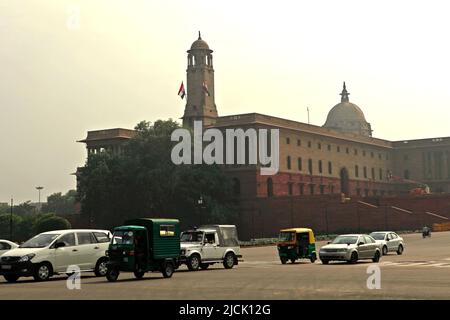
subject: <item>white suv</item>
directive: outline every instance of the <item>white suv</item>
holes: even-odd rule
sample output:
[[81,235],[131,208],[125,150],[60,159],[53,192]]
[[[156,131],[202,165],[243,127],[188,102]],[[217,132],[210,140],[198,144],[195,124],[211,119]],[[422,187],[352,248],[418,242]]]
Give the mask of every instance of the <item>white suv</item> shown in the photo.
[[43,281],[55,274],[71,273],[69,266],[78,266],[81,271],[94,271],[97,276],[105,276],[107,271],[106,266],[107,259],[105,256],[105,252],[108,248],[111,237],[110,231],[106,230],[74,229],[68,230],[60,230],[45,232],[37,235],[24,243],[17,248],[9,251],[0,257],[0,273],[9,282],[15,282],[19,277],[26,276],[33,276],[36,281]]

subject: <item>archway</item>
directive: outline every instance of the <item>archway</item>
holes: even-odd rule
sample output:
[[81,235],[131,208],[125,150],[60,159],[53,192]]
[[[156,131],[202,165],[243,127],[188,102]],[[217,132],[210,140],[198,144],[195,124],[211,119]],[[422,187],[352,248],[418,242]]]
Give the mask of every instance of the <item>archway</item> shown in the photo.
[[340,171],[340,177],[341,189],[341,193],[344,193],[345,195],[349,195],[349,176],[348,171],[346,168],[342,168]]

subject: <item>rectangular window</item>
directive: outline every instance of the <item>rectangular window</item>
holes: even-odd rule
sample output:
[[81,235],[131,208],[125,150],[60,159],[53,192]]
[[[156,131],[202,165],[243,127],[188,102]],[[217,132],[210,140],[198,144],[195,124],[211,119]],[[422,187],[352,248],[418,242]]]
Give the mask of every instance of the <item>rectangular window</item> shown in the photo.
[[328,151],[331,151],[331,145],[329,143],[327,147]]
[[299,186],[300,190],[298,191],[300,191],[300,195],[304,195],[304,185],[302,182]]
[[322,196],[325,192],[325,186],[324,185],[320,185],[320,193]]
[[358,155],[358,150],[356,149],[354,149],[354,155]]
[[308,170],[311,175],[313,172],[313,168],[312,159],[309,159],[308,162]]
[[346,148],[346,154],[349,154],[349,148]]
[[319,159],[318,164],[319,173],[322,173],[323,172],[322,165],[322,161],[320,160]]
[[297,146],[301,146],[301,140],[299,139],[297,139]]
[[382,180],[383,178],[383,173],[381,167],[379,170],[379,180]]
[[367,169],[365,166],[363,169],[364,178],[367,178]]
[[367,151],[363,150],[363,153],[362,153],[364,157],[366,156],[366,152]]
[[321,143],[318,143],[318,149],[321,150]]
[[308,187],[310,187],[310,194],[313,195],[314,193],[314,185],[312,184]]
[[298,158],[298,170],[301,171],[302,171],[302,158]]
[[163,237],[168,237],[175,236],[175,226],[173,225],[160,225],[160,236]]
[[374,158],[374,154],[375,153],[371,152],[371,158]]
[[375,180],[375,170],[373,167],[371,170],[371,175],[373,180]]
[[287,169],[290,170],[291,168],[291,158],[289,155],[287,158]]
[[359,177],[359,169],[358,165],[355,165],[355,177]]
[[288,193],[291,197],[293,194],[293,183],[289,182],[288,185]]
[[337,152],[340,152],[340,146],[337,146]]
[[329,160],[328,165],[328,174],[330,174],[331,176],[332,172],[332,164]]
[[290,144],[290,139],[288,136],[286,139],[286,144]]
[[311,144],[312,145],[310,140],[309,142],[308,140],[308,148],[311,148]]
[[356,189],[357,195],[357,196],[361,196],[361,189],[359,188]]

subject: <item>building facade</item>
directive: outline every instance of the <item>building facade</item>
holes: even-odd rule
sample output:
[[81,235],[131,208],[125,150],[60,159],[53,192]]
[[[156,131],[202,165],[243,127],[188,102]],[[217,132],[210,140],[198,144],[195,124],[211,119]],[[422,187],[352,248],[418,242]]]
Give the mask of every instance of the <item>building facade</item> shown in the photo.
[[[409,193],[411,189],[428,186],[435,193],[450,193],[450,137],[400,141],[390,141],[372,137],[372,125],[367,121],[361,108],[350,101],[349,94],[345,82],[341,94],[340,102],[331,109],[323,127],[256,113],[219,116],[215,102],[214,72],[212,51],[209,46],[201,37],[199,32],[199,36],[187,52],[187,96],[182,125],[192,128],[194,121],[202,121],[205,128],[216,128],[222,130],[230,128],[254,129],[267,128],[279,129],[280,172],[272,176],[260,175],[260,165],[224,165],[224,169],[233,179],[237,196],[248,199],[284,196],[298,196],[340,194],[363,197],[395,195]],[[134,131],[125,129],[107,129],[109,130],[89,131],[86,139],[79,141],[86,144],[88,152],[100,152],[104,150],[120,152],[120,144],[134,136]]]

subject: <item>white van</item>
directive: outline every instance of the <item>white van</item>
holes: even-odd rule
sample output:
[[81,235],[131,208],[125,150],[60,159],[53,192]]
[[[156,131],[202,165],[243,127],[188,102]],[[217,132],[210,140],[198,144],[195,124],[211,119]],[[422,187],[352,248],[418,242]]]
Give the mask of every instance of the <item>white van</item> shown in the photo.
[[16,248],[9,251],[0,257],[0,273],[9,282],[15,282],[19,277],[26,276],[33,276],[36,281],[43,281],[56,274],[71,274],[69,266],[78,266],[81,271],[94,271],[96,276],[105,276],[107,271],[106,266],[107,259],[104,253],[108,248],[111,237],[110,231],[106,230],[78,229],[71,229],[67,230],[58,230],[46,232],[37,235]]

